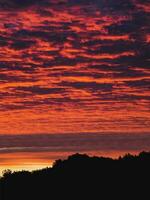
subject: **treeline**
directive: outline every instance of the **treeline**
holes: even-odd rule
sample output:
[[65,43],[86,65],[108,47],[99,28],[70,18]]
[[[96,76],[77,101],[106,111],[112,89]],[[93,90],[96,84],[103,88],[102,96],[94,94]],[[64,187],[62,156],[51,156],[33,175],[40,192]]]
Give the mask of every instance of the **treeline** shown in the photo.
[[86,155],[76,154],[69,157],[65,160],[56,160],[52,168],[47,168],[31,172],[26,171],[16,172],[6,171],[3,176],[0,180],[0,200],[35,200],[68,199],[72,200],[74,199],[78,200],[82,199],[84,200],[88,199],[95,200],[100,199],[104,200],[115,199],[123,199],[130,200],[138,198],[138,199],[145,200],[150,199],[150,152],[141,152],[138,156],[134,156],[129,154],[124,156],[117,159],[106,158],[102,157],[90,157]]

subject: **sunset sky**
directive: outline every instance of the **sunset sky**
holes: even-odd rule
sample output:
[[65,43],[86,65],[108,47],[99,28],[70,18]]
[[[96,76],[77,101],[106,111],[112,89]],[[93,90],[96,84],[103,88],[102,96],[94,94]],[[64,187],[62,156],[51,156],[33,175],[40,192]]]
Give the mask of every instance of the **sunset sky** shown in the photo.
[[93,155],[106,155],[114,157],[127,152],[138,152],[142,150],[150,150],[150,35],[150,0],[143,0],[32,0],[0,0],[0,174],[3,169],[34,169],[51,165],[54,160],[76,152],[84,152]]

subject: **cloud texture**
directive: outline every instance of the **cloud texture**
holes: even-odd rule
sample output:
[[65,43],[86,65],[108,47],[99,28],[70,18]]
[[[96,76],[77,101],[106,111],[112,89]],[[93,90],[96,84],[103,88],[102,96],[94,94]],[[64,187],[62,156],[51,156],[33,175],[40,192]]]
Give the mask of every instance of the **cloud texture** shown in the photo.
[[21,2],[18,0],[0,0],[0,111],[0,132],[3,133],[59,133],[82,132],[111,132],[129,131],[148,132],[150,127],[150,57],[150,28],[149,24],[150,18],[150,5],[149,1],[132,0],[91,0],[42,0],[28,0]]

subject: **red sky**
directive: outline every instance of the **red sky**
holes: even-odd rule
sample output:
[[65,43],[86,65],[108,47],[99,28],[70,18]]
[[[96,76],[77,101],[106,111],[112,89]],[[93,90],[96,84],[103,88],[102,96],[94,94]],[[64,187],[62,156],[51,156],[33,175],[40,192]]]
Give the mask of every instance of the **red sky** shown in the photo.
[[[150,50],[150,28],[149,24],[150,16],[150,7],[149,0],[142,1],[140,0],[100,0],[76,0],[27,0],[20,4],[18,0],[0,0],[0,108],[0,133],[5,141],[5,146],[3,140],[0,141],[0,148],[10,148],[5,136],[12,135],[12,136],[21,135],[54,134],[58,135],[67,133],[69,135],[79,133],[106,133],[106,139],[108,133],[120,134],[124,133],[137,134],[148,134],[150,129],[150,58],[149,54]],[[129,146],[122,150],[127,151],[131,149]],[[123,141],[118,143],[121,149]],[[95,152],[94,146],[90,150]],[[25,147],[22,142],[20,147]],[[34,143],[30,146],[37,146]],[[13,155],[9,154],[9,159]],[[51,143],[45,145],[51,146]],[[12,137],[12,145],[14,140]]]

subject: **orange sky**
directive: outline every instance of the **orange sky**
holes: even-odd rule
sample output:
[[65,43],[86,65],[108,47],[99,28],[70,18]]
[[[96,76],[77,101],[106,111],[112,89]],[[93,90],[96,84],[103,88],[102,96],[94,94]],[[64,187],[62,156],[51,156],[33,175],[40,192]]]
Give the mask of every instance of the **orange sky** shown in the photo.
[[[149,54],[150,48],[150,32],[149,28],[150,12],[150,6],[149,1],[133,0],[103,1],[94,0],[80,1],[66,0],[62,1],[58,0],[42,0],[26,1],[19,5],[16,0],[1,0],[0,3],[0,106],[0,135],[53,134],[94,133],[149,133],[150,129],[150,58]],[[7,142],[5,146],[7,149]]]

